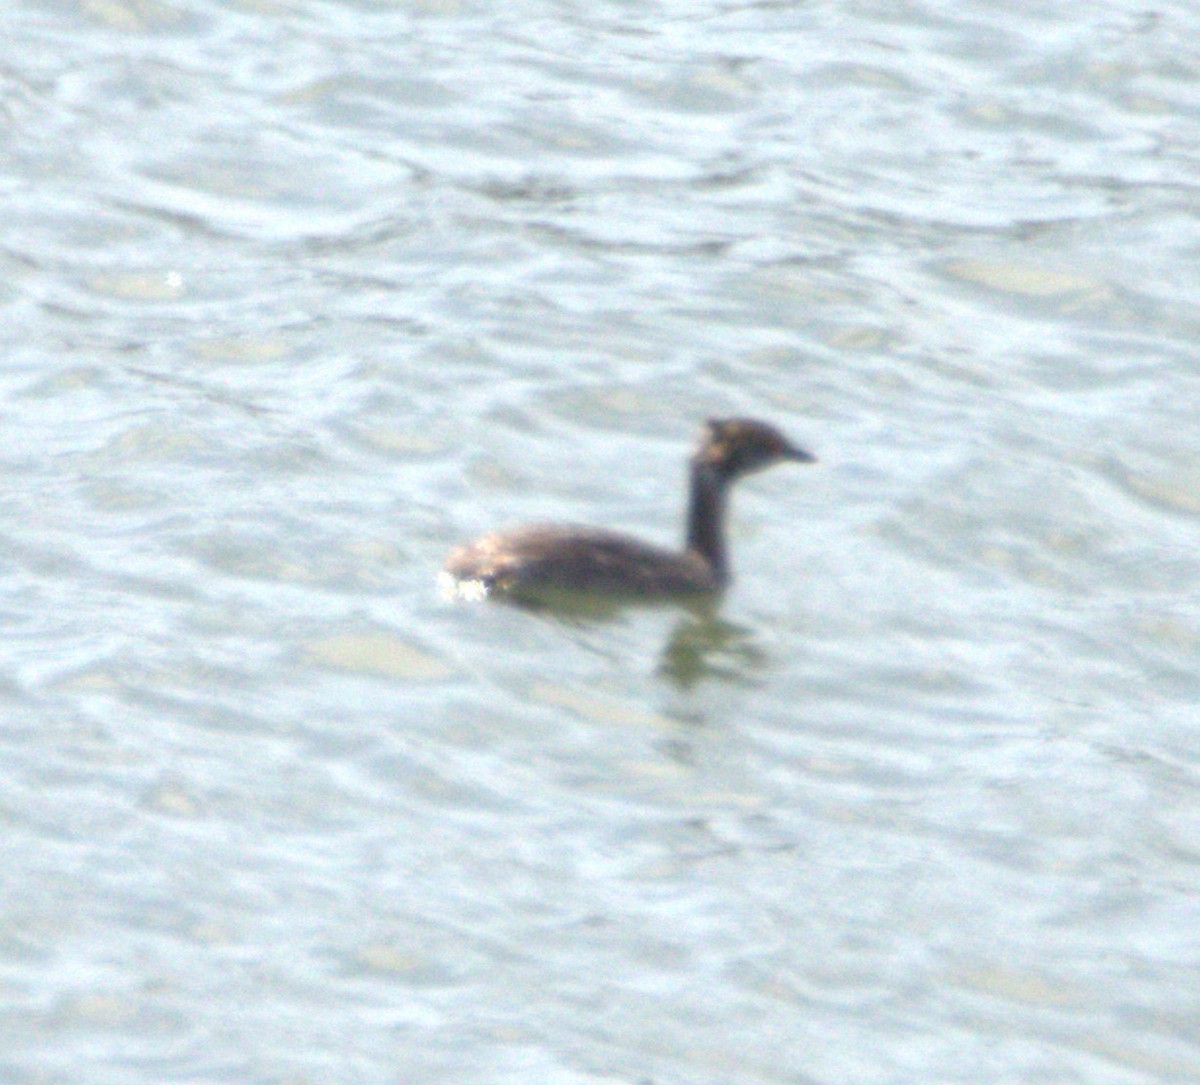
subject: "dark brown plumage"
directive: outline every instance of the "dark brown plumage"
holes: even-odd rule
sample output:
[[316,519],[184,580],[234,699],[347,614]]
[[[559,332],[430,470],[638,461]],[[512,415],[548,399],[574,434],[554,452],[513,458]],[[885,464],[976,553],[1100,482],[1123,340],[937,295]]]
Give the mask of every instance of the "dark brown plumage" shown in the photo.
[[690,463],[690,489],[685,550],[677,551],[648,544],[630,536],[605,529],[541,523],[488,534],[450,554],[443,569],[463,595],[505,594],[517,597],[547,591],[583,592],[652,599],[720,592],[730,578],[724,535],[724,520],[728,486],[738,478],[782,461],[815,462],[815,456],[789,442],[777,429],[760,421],[736,419],[709,419]]

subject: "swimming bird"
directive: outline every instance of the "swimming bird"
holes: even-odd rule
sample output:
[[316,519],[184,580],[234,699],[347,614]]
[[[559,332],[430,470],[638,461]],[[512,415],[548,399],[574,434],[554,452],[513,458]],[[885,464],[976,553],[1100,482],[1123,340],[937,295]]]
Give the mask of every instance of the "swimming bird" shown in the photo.
[[725,533],[729,488],[738,479],[781,462],[813,463],[817,457],[790,442],[778,429],[764,422],[745,418],[713,418],[705,424],[689,466],[689,494],[684,548],[678,551],[648,543],[626,534],[602,528],[560,524],[536,524],[490,533],[452,552],[445,561],[443,576],[454,594],[467,597],[500,596],[536,598],[543,591],[598,594],[634,599],[660,599],[717,595],[731,580]]

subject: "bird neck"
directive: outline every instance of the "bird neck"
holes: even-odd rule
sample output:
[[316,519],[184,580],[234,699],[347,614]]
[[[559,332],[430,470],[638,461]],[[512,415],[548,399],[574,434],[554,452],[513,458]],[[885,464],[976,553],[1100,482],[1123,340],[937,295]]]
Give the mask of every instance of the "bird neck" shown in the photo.
[[690,468],[690,492],[687,522],[687,550],[698,554],[707,561],[719,583],[725,583],[729,576],[725,545],[724,524],[726,501],[726,481],[708,464],[693,462]]

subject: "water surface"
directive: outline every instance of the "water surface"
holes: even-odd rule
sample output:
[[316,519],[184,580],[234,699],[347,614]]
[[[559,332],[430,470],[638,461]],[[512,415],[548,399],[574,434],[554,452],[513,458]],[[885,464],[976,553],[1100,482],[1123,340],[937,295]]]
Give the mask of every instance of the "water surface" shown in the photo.
[[[6,222],[0,234],[2,605],[0,1064],[5,1082],[657,1082],[1187,1082],[1200,1075],[1197,931],[1200,855],[1198,526],[1200,19],[1189,6],[777,4],[475,6],[468,3],[26,2],[4,15],[11,59],[0,72]],[[444,552],[479,531],[532,518],[596,522],[665,542],[680,535],[684,457],[704,416],[731,413],[767,417],[822,458],[816,467],[759,476],[738,489],[732,528],[737,582],[715,617],[664,608],[588,617],[446,604],[433,587]]]

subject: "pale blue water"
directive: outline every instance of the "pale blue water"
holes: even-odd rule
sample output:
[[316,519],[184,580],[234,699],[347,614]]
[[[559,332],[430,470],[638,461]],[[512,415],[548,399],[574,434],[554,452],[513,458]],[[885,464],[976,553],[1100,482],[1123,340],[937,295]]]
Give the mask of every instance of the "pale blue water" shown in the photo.
[[[1200,1074],[1200,575],[1200,362],[1200,13],[1175,5],[514,5],[99,1],[9,5],[0,89],[4,223],[0,231],[0,597],[6,632],[0,651],[0,1077],[5,1083],[316,1082],[630,1083],[1193,1082]],[[666,609],[592,620],[444,603],[433,579],[447,549],[493,525],[536,518],[601,522],[666,542],[680,533],[684,457],[705,415],[764,416],[822,458],[746,482],[733,510],[736,581],[717,622]]]

